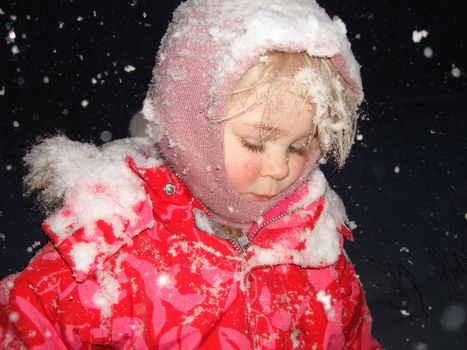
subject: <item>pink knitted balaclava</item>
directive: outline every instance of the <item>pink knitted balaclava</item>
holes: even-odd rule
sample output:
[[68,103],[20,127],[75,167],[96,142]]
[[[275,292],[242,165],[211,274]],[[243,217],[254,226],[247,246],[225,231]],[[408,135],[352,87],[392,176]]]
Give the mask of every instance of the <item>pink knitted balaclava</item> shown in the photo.
[[269,51],[306,52],[311,56],[331,58],[333,64],[360,103],[363,97],[359,68],[351,51],[344,23],[338,18],[331,20],[321,7],[313,0],[188,0],[178,7],[160,46],[153,74],[153,80],[143,107],[143,113],[148,122],[149,134],[153,137],[170,168],[180,176],[191,191],[211,212],[219,222],[235,227],[244,227],[257,219],[280,200],[292,193],[304,183],[319,157],[319,152],[314,152],[308,161],[301,177],[293,186],[266,202],[254,202],[242,197],[231,188],[224,169],[223,158],[223,147],[224,117],[230,93],[233,89],[237,80],[258,60],[259,56]]

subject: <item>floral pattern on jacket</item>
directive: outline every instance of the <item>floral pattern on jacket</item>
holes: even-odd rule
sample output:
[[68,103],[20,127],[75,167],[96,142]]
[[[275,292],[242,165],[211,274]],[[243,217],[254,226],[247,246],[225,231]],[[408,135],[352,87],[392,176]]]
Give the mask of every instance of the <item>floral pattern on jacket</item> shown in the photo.
[[[21,273],[7,277],[0,283],[0,347],[8,349],[91,349],[99,347],[123,349],[381,349],[371,335],[371,319],[362,288],[343,250],[343,237],[351,238],[351,233],[345,224],[346,218],[340,199],[327,185],[321,172],[316,170],[305,187],[269,212],[251,228],[247,236],[225,240],[209,217],[209,213],[176,176],[164,165],[152,168],[138,168],[130,158],[127,164],[141,180],[148,197],[133,208],[138,220],[125,222],[123,233],[117,234],[109,223],[97,220],[91,233],[84,228],[69,226],[74,231],[66,237],[52,230],[49,219],[42,226],[51,240]],[[65,207],[55,213],[65,217],[72,206]]]

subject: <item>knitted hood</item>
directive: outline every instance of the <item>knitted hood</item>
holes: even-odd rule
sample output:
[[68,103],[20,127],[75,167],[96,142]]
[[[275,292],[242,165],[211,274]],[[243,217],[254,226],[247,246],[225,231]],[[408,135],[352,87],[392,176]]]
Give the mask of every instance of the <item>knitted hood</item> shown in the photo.
[[306,51],[310,56],[329,57],[337,70],[350,87],[359,102],[363,97],[359,68],[351,51],[344,24],[339,18],[331,19],[314,0],[190,0],[181,4],[177,9],[161,44],[153,74],[153,79],[144,104],[143,113],[148,122],[149,133],[159,146],[162,155],[168,164],[184,181],[190,189],[208,208],[219,221],[234,226],[245,226],[258,218],[280,200],[289,195],[305,182],[319,155],[315,153],[307,163],[304,173],[295,185],[276,196],[271,201],[258,203],[243,198],[231,188],[225,173],[223,161],[223,143],[224,117],[230,93],[233,89],[237,80],[258,60],[259,56],[269,51],[301,52]]

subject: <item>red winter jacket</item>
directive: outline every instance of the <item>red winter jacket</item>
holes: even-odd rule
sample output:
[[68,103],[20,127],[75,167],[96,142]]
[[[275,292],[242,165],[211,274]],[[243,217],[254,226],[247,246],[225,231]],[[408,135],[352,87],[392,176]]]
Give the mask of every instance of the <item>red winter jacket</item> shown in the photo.
[[[4,278],[0,287],[1,326],[0,331],[0,348],[5,349],[93,349],[97,348],[132,349],[381,349],[371,335],[371,319],[362,288],[342,248],[344,236],[351,238],[351,234],[344,224],[346,217],[339,198],[327,185],[321,172],[317,170],[304,188],[269,212],[250,229],[248,237],[227,235],[228,229],[210,221],[209,214],[178,178],[164,166],[146,169],[137,167],[130,159],[129,165],[145,187],[147,198],[134,207],[137,221],[127,221],[119,235],[108,222],[97,220],[93,226],[76,227],[76,223],[69,223],[70,235],[63,236],[54,232],[48,220],[43,227],[52,241],[34,258],[23,272]],[[70,206],[54,214],[65,221],[74,207]]]

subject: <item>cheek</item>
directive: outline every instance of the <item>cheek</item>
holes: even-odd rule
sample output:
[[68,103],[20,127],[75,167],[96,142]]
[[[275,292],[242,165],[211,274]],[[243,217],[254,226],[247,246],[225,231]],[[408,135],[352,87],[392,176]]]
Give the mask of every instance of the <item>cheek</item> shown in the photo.
[[250,185],[254,183],[258,175],[259,168],[257,163],[254,158],[244,154],[237,154],[237,156],[226,161],[226,173],[232,187],[238,192],[242,192],[247,190]]
[[304,157],[298,156],[290,160],[289,161],[289,173],[290,173],[289,177],[295,181],[302,174],[306,160]]

